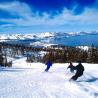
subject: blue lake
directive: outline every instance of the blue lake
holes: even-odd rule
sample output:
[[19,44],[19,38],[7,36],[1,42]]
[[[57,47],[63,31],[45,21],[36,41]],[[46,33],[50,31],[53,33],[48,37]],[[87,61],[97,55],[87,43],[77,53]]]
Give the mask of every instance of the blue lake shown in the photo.
[[[55,44],[60,44],[70,46],[78,46],[82,45],[91,46],[93,44],[96,46],[98,46],[98,35],[96,34],[94,35],[83,35],[68,37],[63,37],[65,36],[57,38],[52,38],[47,42]],[[46,39],[46,41],[47,41],[47,40]]]
[[15,44],[13,43],[19,43],[17,44],[21,43],[19,44],[29,45],[30,43],[37,42],[44,42],[53,44],[57,44],[69,46],[80,46],[81,45],[86,46],[84,45],[89,46],[91,46],[93,44],[96,46],[98,46],[98,34],[92,35],[94,34],[90,35],[81,35],[68,37],[64,36],[61,36],[57,37],[59,36],[55,37],[57,36],[53,37],[40,39],[36,39],[22,40],[17,40],[11,41],[11,40],[7,42],[11,43]]

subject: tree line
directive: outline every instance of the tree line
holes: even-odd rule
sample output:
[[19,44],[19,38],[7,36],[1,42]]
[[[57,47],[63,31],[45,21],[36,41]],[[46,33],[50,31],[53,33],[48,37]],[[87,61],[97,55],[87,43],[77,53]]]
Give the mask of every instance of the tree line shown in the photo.
[[87,49],[89,50],[80,49],[82,48],[72,47],[66,47],[62,49],[57,49],[53,52],[48,52],[48,53],[44,55],[43,59],[43,63],[44,62],[49,59],[53,61],[53,62],[57,62],[58,64],[58,62],[62,63],[66,63],[72,61],[70,62],[75,62],[80,61],[86,63],[98,63],[98,47],[95,47],[93,44],[92,46]]
[[[96,47],[93,45],[86,50],[80,48],[74,47],[63,46],[63,47],[58,45],[54,47],[54,46],[49,47],[45,48],[44,47],[42,48],[29,47],[28,46],[20,45],[14,44],[16,45],[1,43],[0,46],[0,65],[2,66],[6,66],[11,67],[12,65],[12,60],[10,61],[9,62],[8,57],[14,58],[19,55],[25,56],[28,59],[25,61],[30,62],[45,62],[50,59],[51,60],[53,61],[51,62],[58,63],[62,63],[71,62],[69,61],[75,62],[79,60],[83,61],[81,62],[90,63],[98,63],[98,47]],[[43,56],[41,55],[40,54],[41,51],[43,51],[46,53]]]

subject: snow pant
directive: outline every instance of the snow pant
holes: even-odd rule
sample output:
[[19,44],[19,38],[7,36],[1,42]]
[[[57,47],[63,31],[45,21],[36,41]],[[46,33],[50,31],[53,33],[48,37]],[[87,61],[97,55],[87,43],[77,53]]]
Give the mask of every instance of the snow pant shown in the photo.
[[79,77],[83,75],[83,72],[79,73],[81,72],[75,72],[77,73],[73,76],[72,77],[71,79],[73,80],[77,80],[78,78]]
[[50,68],[50,66],[46,66],[48,67],[44,70],[47,72]]

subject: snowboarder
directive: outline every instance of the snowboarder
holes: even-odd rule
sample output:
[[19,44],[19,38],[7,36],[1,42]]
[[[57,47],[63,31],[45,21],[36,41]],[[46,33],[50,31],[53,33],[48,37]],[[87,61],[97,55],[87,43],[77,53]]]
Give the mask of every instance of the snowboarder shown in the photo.
[[67,68],[67,69],[70,68],[70,72],[72,72],[73,74],[75,67],[75,65],[74,67],[71,61],[70,64]]
[[47,73],[48,71],[52,65],[52,61],[50,60],[48,60],[45,65],[47,65],[47,68],[45,70]]
[[81,63],[81,61],[78,61],[79,64],[76,66],[75,66],[74,70],[76,70],[76,72],[74,76],[72,76],[71,80],[77,80],[78,78],[78,77],[82,76],[84,71],[84,67]]

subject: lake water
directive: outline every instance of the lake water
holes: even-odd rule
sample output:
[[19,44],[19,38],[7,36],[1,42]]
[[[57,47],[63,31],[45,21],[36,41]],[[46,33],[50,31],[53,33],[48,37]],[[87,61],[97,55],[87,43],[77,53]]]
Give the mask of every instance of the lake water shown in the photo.
[[51,43],[57,44],[61,44],[69,46],[81,46],[79,45],[91,46],[93,44],[96,46],[98,46],[98,35],[83,35],[79,36],[66,37],[51,39],[50,42]]
[[79,45],[87,46],[91,46],[93,44],[96,46],[98,46],[98,34],[94,34],[96,35],[84,35],[74,36],[68,37],[64,36],[56,37],[55,35],[55,37],[40,39],[34,39],[30,40],[32,39],[28,40],[19,40],[11,41],[11,40],[7,42],[14,43],[21,43],[27,45],[31,44],[29,43],[38,42],[44,42],[54,44],[60,44],[68,46],[81,46]]

